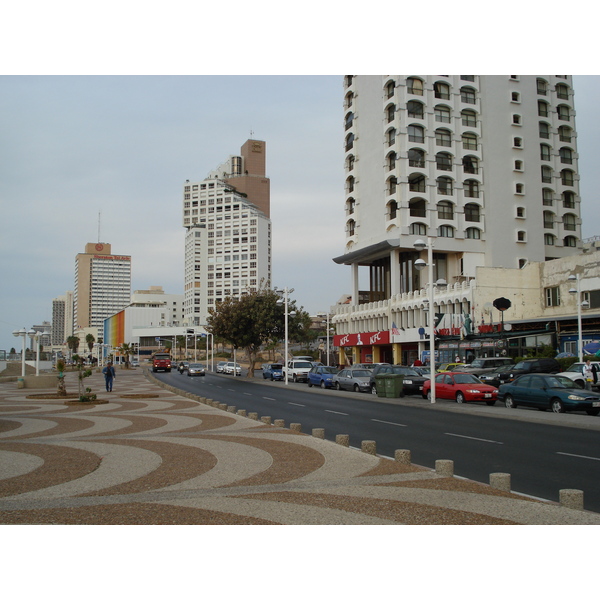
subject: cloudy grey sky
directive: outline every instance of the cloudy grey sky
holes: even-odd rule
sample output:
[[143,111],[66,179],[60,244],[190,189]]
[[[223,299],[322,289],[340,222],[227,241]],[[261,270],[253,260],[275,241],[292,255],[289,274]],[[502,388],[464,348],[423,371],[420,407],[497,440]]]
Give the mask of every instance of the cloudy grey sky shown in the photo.
[[[143,289],[159,284],[169,293],[182,293],[184,229],[181,225],[181,192],[185,179],[202,179],[252,136],[267,141],[267,173],[271,180],[273,236],[273,284],[295,288],[294,299],[311,313],[325,310],[351,288],[348,267],[335,265],[330,259],[344,252],[342,76],[4,76],[0,78],[0,199],[3,207],[0,247],[1,293],[0,350],[17,345],[12,330],[51,320],[51,300],[74,287],[74,256],[89,242],[102,241],[112,244],[113,253],[132,255],[132,289]],[[584,237],[600,235],[600,209],[594,184],[594,170],[600,154],[600,126],[595,111],[600,93],[600,76],[577,76],[575,84]]]

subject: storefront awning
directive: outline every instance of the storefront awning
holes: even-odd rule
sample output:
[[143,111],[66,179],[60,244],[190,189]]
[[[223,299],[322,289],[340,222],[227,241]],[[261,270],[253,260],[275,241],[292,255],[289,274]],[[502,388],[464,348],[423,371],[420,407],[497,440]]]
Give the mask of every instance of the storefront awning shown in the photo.
[[332,259],[338,264],[344,264],[349,265],[358,263],[359,264],[369,264],[373,261],[388,255],[391,249],[399,247],[400,244],[399,239],[391,239],[380,242],[355,251],[344,254]]

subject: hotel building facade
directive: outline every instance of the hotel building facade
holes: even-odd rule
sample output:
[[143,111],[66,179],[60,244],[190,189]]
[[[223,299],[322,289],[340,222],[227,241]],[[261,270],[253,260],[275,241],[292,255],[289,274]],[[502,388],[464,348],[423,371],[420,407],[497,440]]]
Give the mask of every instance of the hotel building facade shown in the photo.
[[578,163],[572,78],[566,75],[446,76],[393,76],[348,76],[344,77],[345,214],[346,245],[334,262],[352,267],[352,304],[335,307],[336,344],[356,362],[389,362],[409,364],[423,353],[428,322],[428,268],[418,272],[414,261],[428,258],[428,252],[415,249],[417,239],[433,244],[433,280],[444,279],[449,286],[435,290],[433,312],[440,328],[465,332],[489,321],[490,301],[477,293],[477,269],[484,268],[523,269],[527,264],[577,255],[582,249]]
[[186,229],[185,250],[184,312],[186,323],[191,326],[205,325],[209,310],[227,296],[238,297],[249,291],[257,290],[262,284],[270,286],[271,272],[270,182],[266,175],[266,145],[264,141],[249,139],[242,147],[239,155],[232,156],[201,181],[186,181],[183,190],[183,225]]

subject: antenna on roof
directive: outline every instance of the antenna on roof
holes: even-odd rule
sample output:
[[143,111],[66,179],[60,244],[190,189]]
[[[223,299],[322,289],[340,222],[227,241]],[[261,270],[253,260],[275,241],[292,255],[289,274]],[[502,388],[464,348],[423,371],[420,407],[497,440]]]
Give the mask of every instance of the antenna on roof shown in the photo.
[[101,239],[101,211],[99,211],[98,216],[98,243],[100,243]]

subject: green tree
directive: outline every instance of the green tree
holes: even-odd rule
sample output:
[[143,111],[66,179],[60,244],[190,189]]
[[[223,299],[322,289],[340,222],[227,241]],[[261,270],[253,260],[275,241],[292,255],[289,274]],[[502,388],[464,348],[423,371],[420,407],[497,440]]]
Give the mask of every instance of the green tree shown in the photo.
[[[246,351],[249,363],[248,377],[254,377],[254,367],[257,361],[257,355],[263,344],[284,338],[285,332],[285,309],[279,294],[270,289],[262,288],[237,298],[227,297],[214,308],[209,309],[209,315],[207,319],[207,330],[215,336],[224,339],[236,349],[242,349]],[[301,307],[297,308],[293,300],[288,300],[288,336],[290,340],[302,341],[310,324],[310,317]]]
[[118,352],[124,355],[125,359],[125,368],[129,370],[130,358],[135,352],[134,348],[128,343],[124,343],[119,347],[117,349]]
[[86,335],[85,341],[88,347],[90,353],[92,352],[93,348],[93,346],[96,340],[94,336],[90,333]]
[[69,336],[66,341],[68,347],[72,354],[76,354],[80,343],[80,340],[78,336]]

